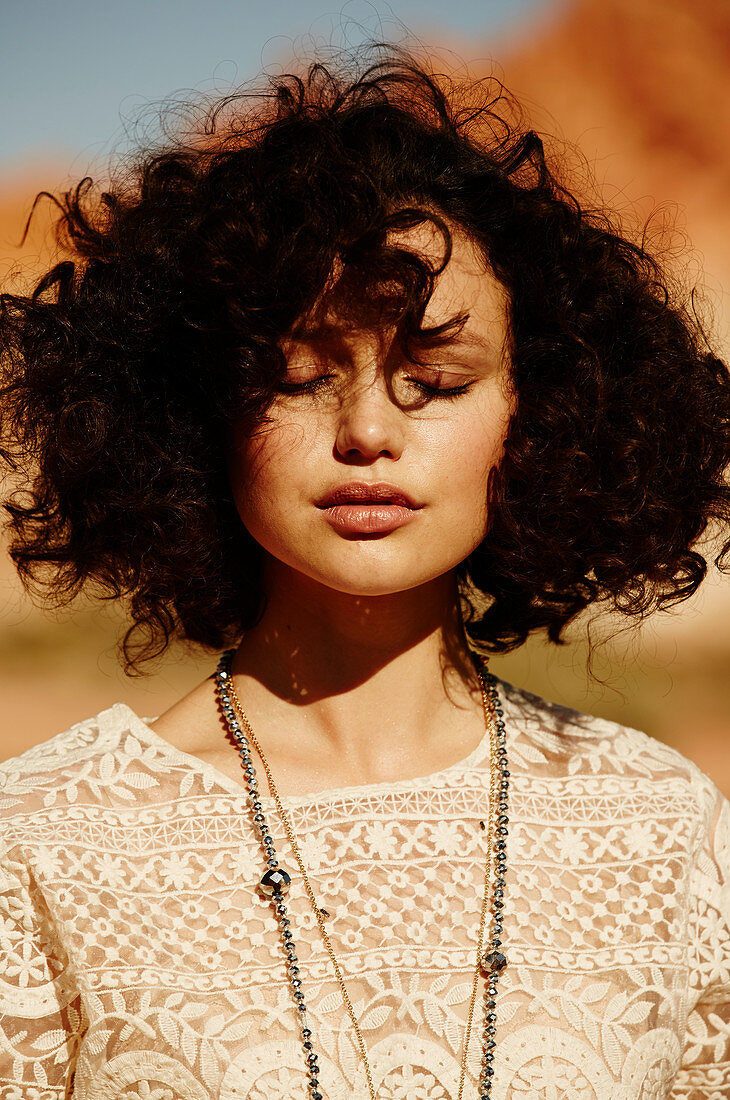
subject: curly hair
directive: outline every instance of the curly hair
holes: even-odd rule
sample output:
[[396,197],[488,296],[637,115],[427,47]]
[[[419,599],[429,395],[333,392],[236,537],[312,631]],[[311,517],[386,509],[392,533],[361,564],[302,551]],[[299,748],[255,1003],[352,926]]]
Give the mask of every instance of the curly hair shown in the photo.
[[[0,299],[2,458],[26,483],[7,498],[12,557],[25,583],[64,604],[82,590],[129,601],[132,624],[122,643],[128,672],[161,653],[174,636],[217,650],[235,641],[263,613],[260,550],[237,516],[226,472],[225,439],[232,423],[256,425],[265,415],[286,369],[279,342],[317,301],[337,260],[363,297],[387,305],[408,355],[416,343],[445,341],[460,318],[431,330],[420,327],[437,272],[420,256],[387,242],[391,228],[435,219],[450,245],[446,218],[464,228],[508,293],[511,379],[517,399],[500,460],[486,489],[490,519],[485,539],[459,568],[460,586],[469,597],[466,633],[482,652],[509,652],[538,629],[559,645],[566,625],[596,600],[635,618],[693,595],[707,571],[707,560],[693,546],[713,521],[729,521],[730,388],[727,366],[709,350],[701,325],[647,248],[622,237],[615,216],[600,208],[585,210],[549,164],[540,137],[522,122],[519,105],[493,77],[459,87],[395,46],[360,71],[314,61],[302,75],[282,74],[256,93],[246,89],[202,107],[196,131],[138,151],[103,191],[87,177],[59,199],[58,240],[73,258],[55,264],[28,295],[4,294]],[[724,570],[730,537],[714,561]]]

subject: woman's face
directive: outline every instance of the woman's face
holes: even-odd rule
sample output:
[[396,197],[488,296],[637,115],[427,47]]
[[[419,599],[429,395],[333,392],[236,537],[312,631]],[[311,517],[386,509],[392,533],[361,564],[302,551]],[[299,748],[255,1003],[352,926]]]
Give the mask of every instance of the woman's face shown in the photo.
[[[229,467],[235,502],[244,525],[272,559],[269,566],[286,568],[339,592],[363,596],[391,594],[420,586],[454,569],[482,540],[487,523],[486,500],[488,472],[499,460],[513,402],[508,385],[506,292],[493,276],[485,272],[480,255],[463,232],[452,224],[453,250],[449,263],[437,280],[422,326],[436,325],[465,310],[470,316],[459,336],[421,357],[428,365],[416,366],[403,357],[391,332],[358,330],[329,315],[325,327],[281,344],[287,360],[287,391],[278,395],[268,412],[269,420],[252,435],[240,433],[230,450]],[[443,254],[443,238],[428,224],[393,234],[390,239],[439,262]]]

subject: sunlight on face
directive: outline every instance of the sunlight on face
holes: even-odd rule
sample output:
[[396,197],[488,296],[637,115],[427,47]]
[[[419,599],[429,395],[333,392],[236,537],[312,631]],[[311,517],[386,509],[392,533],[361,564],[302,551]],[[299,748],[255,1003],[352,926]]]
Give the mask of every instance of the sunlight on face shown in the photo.
[[[470,314],[462,332],[447,344],[430,351],[425,367],[403,360],[390,332],[363,331],[341,322],[323,334],[290,339],[281,345],[287,360],[287,388],[269,408],[269,422],[252,435],[238,434],[230,453],[229,470],[235,501],[245,527],[271,557],[270,566],[291,570],[335,590],[356,595],[383,595],[411,589],[453,570],[482,540],[487,522],[486,501],[488,472],[499,460],[514,400],[510,390],[507,357],[507,295],[464,232],[452,224],[453,256],[437,281],[423,321],[424,328],[444,322],[463,310]],[[443,237],[428,223],[393,235],[392,240],[439,262],[443,254]],[[377,500],[366,499],[373,484],[380,487]]]

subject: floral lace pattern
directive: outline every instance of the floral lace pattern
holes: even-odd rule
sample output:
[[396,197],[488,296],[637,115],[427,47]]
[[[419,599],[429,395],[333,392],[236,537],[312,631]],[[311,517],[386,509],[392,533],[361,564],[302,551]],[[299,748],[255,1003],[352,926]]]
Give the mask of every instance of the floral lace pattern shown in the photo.
[[[263,869],[242,786],[168,744],[122,703],[0,766],[0,1100],[306,1100],[303,1056],[273,908],[255,889]],[[512,786],[505,938],[508,961],[498,997],[494,1100],[680,1100],[719,1100],[730,1096],[730,806],[691,763],[637,731],[565,708],[500,681],[509,740]],[[361,1027],[379,1100],[456,1100],[478,930],[489,782],[487,735],[467,759],[428,777],[283,798],[296,832]],[[368,1087],[354,1034],[272,798],[261,794],[282,862],[293,874],[288,903],[326,1100],[369,1100]],[[475,1095],[481,1057],[479,1001],[468,1052],[465,1100]]]

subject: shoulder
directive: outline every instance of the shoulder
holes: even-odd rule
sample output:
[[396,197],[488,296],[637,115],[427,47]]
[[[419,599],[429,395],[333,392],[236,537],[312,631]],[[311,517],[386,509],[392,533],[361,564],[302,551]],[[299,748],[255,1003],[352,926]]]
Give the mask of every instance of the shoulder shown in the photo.
[[0,764],[0,829],[7,831],[12,822],[30,818],[35,814],[59,805],[68,807],[94,801],[108,805],[116,801],[129,805],[131,789],[154,785],[155,758],[159,750],[139,739],[146,726],[127,705],[118,703],[93,717],[80,721],[68,729]]
[[713,783],[697,766],[678,751],[641,731],[621,723],[579,711],[500,680],[499,685],[504,704],[506,722],[512,724],[512,758],[519,771],[528,772],[532,781],[543,780],[554,787],[609,797],[631,794],[635,802],[644,799],[656,809],[665,804],[676,812],[684,810],[707,827],[713,815],[730,812],[730,807]]

